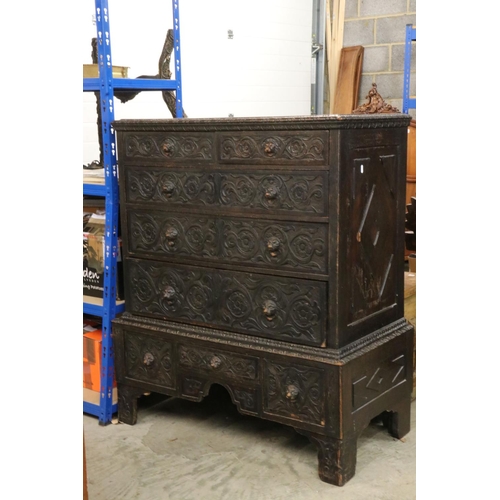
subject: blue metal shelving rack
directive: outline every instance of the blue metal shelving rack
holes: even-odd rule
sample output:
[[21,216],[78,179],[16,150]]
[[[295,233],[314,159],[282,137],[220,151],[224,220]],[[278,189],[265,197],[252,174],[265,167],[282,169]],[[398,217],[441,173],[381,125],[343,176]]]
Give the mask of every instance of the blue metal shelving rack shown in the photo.
[[412,41],[416,41],[416,29],[409,23],[406,27],[405,45],[404,66],[404,76],[403,99],[403,108],[402,113],[408,114],[409,109],[416,109],[416,98],[410,98],[410,85],[411,67],[411,63]]
[[83,78],[83,91],[99,92],[102,123],[102,147],[104,165],[105,185],[83,184],[83,195],[102,196],[105,200],[105,214],[104,289],[102,305],[83,301],[83,313],[102,317],[102,356],[100,402],[98,405],[83,401],[83,411],[99,417],[99,424],[106,425],[111,422],[112,416],[117,410],[117,404],[112,401],[114,366],[114,354],[111,336],[112,322],[116,315],[124,311],[124,303],[116,303],[116,286],[118,247],[118,220],[119,198],[115,133],[111,124],[114,119],[114,89],[141,90],[141,91],[172,90],[176,91],[176,118],[183,118],[180,41],[179,0],[172,0],[174,47],[174,79],[166,80],[113,78],[108,0],[95,0],[95,14],[97,35],[99,78]]

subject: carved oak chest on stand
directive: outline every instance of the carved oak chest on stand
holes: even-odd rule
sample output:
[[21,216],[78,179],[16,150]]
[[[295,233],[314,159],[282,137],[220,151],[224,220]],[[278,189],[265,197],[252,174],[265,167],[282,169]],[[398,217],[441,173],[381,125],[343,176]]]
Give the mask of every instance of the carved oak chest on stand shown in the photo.
[[214,383],[224,386],[240,412],[292,426],[317,445],[321,480],[343,486],[355,473],[357,438],[373,418],[382,414],[390,433],[399,438],[409,432],[413,366],[413,328],[404,318],[404,235],[407,129],[411,117],[401,114],[275,118],[146,120],[123,120],[113,123],[117,132],[126,312],[113,322],[115,361],[119,398],[119,421],[135,425],[137,418],[137,398],[147,390],[199,402]]

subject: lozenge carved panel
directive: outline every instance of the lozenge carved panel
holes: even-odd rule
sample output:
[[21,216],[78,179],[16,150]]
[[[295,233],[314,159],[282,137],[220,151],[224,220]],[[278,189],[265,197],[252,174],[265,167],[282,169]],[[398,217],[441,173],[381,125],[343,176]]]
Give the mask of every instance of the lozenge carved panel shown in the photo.
[[352,165],[352,186],[350,204],[351,210],[350,214],[351,228],[348,238],[348,249],[352,257],[353,263],[350,271],[351,293],[351,303],[350,322],[359,320],[395,303],[395,264],[396,260],[394,250],[396,248],[395,231],[397,209],[396,200],[396,180],[397,156],[393,153],[382,154],[373,149],[368,157],[354,157]]

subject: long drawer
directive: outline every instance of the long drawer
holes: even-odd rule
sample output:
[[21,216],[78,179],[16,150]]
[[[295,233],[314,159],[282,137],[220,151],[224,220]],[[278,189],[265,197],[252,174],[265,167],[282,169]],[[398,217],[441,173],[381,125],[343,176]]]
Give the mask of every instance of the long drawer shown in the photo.
[[177,265],[130,258],[126,260],[129,286],[126,291],[127,309],[129,313],[203,326],[221,328],[231,331],[313,346],[323,346],[325,340],[327,311],[326,302],[327,282],[227,271],[200,267]]
[[328,199],[328,171],[299,172],[275,172],[255,171],[243,173],[232,171],[181,170],[175,167],[155,166],[130,166],[125,170],[125,183],[124,202],[154,204],[171,208],[184,207],[192,209],[235,211],[248,210],[258,214],[270,213],[288,215],[297,214],[313,216],[326,216]]
[[278,266],[282,269],[327,274],[327,263],[328,225],[320,223],[304,223],[229,217],[204,216],[199,214],[187,214],[145,209],[129,210],[127,221],[128,238],[129,244],[127,250],[129,255],[141,257],[188,259],[192,261],[210,261],[219,264],[255,265],[264,268],[272,269]]

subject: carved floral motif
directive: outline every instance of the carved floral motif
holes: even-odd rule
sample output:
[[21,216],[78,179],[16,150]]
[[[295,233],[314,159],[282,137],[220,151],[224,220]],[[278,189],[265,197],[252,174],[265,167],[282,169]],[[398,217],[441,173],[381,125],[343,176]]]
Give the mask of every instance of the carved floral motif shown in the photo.
[[183,159],[212,160],[213,139],[211,134],[204,134],[202,133],[194,135],[184,134],[175,134],[173,133],[166,136],[161,134],[142,135],[126,134],[124,141],[126,157],[130,158],[135,157],[142,157],[172,159]]
[[[281,339],[290,339],[295,342],[313,345],[321,345],[325,335],[326,308],[325,283],[267,276],[256,276],[233,272],[215,270],[177,267],[133,260],[129,264],[130,301],[129,311],[140,314],[145,313],[168,319],[192,322],[227,328],[234,331]],[[273,302],[273,311],[271,315],[267,310],[269,302]]]
[[257,135],[235,135],[221,134],[220,141],[220,160],[225,161],[229,160],[255,161],[259,160],[280,161],[285,160],[289,162],[297,161],[323,163],[327,162],[327,134],[322,131],[317,132],[300,134],[282,132],[278,135],[263,136]]
[[321,425],[325,425],[325,412],[324,408],[325,398],[323,374],[322,370],[306,367],[284,365],[268,361],[265,366],[265,378],[267,382],[265,389],[264,408],[266,412]]

